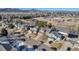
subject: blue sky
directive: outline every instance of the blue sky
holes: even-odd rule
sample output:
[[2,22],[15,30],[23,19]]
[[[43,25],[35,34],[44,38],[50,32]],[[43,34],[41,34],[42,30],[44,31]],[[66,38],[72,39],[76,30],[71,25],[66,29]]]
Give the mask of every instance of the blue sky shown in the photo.
[[34,9],[41,10],[45,10],[56,11],[79,11],[79,8],[20,8],[18,9],[25,10],[29,10]]

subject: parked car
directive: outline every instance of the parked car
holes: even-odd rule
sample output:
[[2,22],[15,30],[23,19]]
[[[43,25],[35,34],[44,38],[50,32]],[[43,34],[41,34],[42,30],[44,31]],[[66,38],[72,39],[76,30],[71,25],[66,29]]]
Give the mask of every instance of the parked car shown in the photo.
[[46,49],[44,48],[41,49],[42,51],[46,51]]
[[69,38],[78,38],[78,34],[74,32],[70,32],[68,35]]

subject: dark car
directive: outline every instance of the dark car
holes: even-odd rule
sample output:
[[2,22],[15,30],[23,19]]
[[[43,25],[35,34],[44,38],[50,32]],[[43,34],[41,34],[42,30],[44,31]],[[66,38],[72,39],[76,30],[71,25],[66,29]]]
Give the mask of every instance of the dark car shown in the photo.
[[72,49],[69,47],[68,46],[67,51],[70,51]]
[[38,45],[33,45],[33,49],[38,49]]
[[70,32],[68,35],[69,38],[78,38],[78,34],[74,32]]
[[46,51],[46,49],[44,48],[41,49],[42,51]]
[[57,51],[57,48],[53,47],[51,47],[52,50]]

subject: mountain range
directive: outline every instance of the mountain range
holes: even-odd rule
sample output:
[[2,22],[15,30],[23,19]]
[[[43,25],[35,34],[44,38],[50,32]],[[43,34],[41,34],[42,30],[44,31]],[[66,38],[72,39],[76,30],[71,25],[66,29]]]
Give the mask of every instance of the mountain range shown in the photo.
[[0,12],[24,12],[35,11],[39,11],[35,9],[26,10],[24,10],[17,8],[0,8]]
[[64,12],[62,11],[69,12],[73,12],[71,11],[75,12],[79,12],[79,8],[0,8],[0,12],[30,12],[30,11],[34,12],[38,11],[36,12],[40,11],[38,12],[43,11],[43,12],[46,11],[60,11]]

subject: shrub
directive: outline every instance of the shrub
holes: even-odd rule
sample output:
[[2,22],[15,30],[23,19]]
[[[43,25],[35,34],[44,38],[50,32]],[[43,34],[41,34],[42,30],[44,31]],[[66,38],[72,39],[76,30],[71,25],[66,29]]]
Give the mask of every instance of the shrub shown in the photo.
[[8,27],[12,29],[15,27],[11,22],[9,25],[8,23]]

